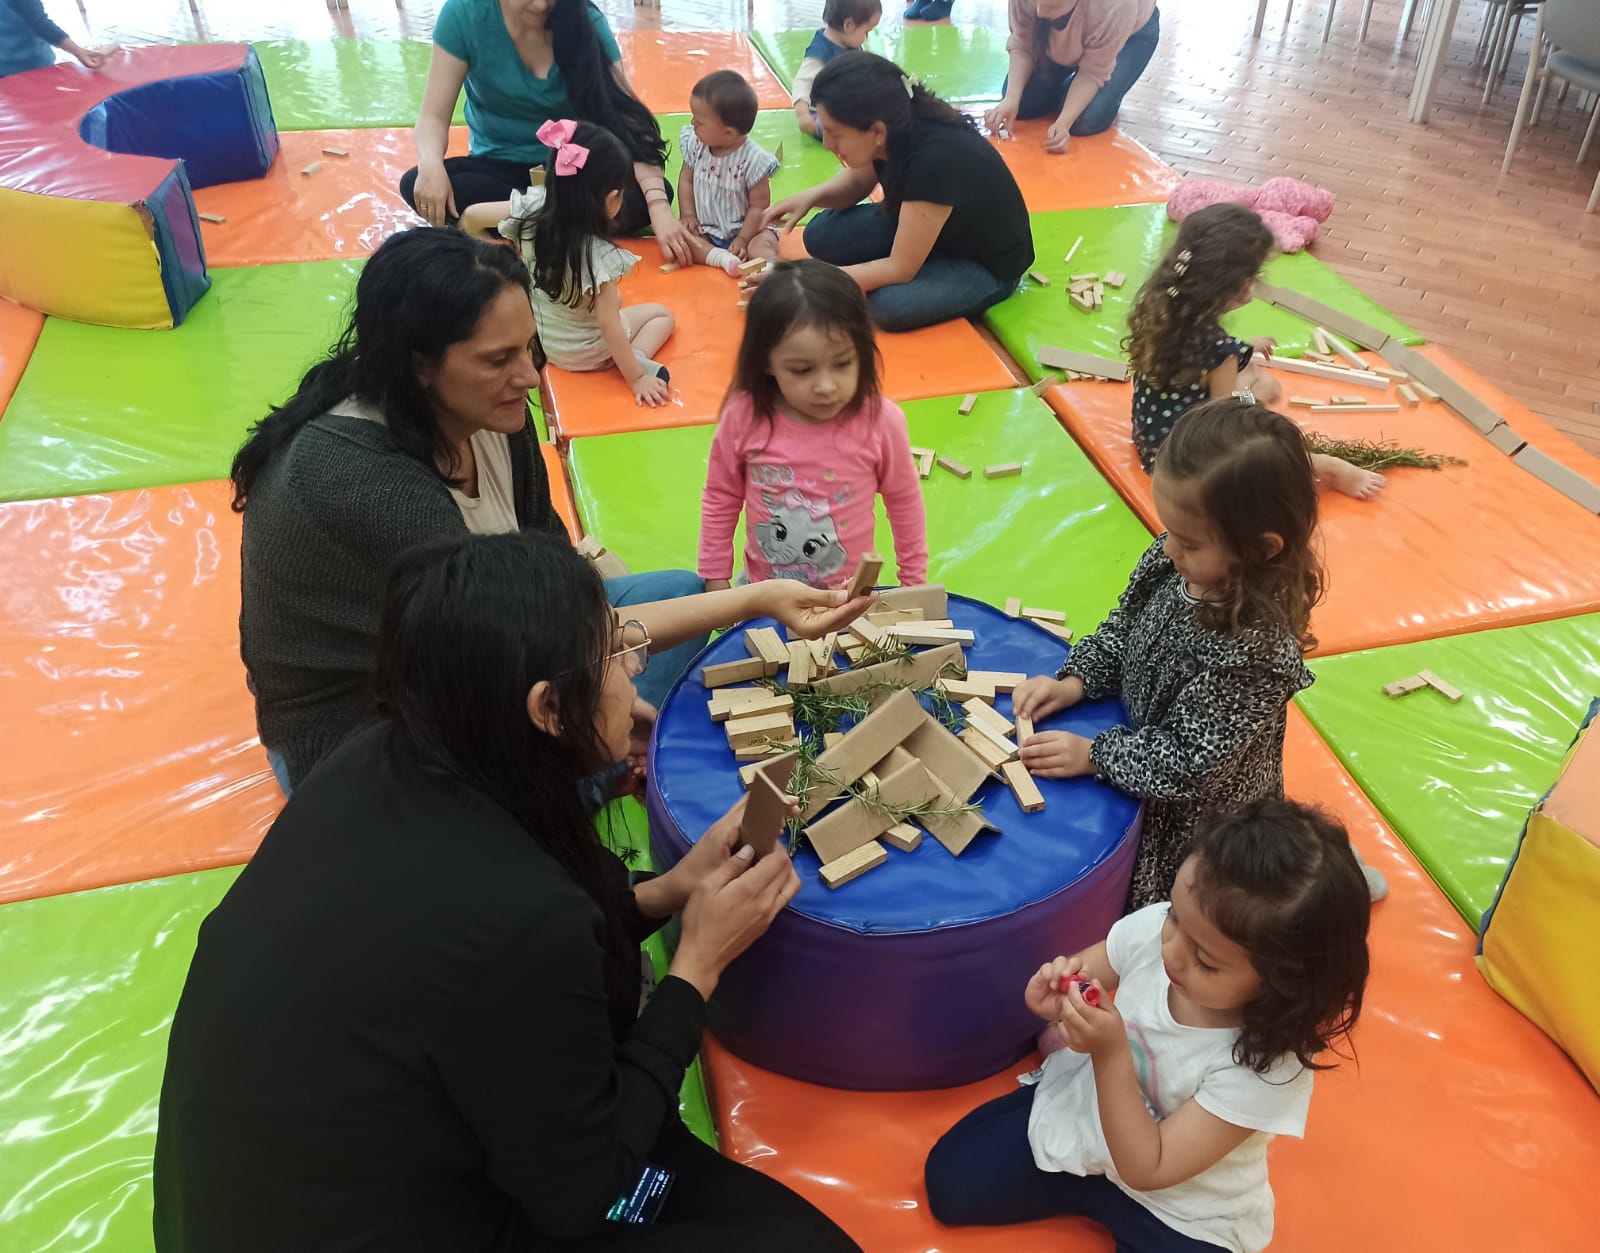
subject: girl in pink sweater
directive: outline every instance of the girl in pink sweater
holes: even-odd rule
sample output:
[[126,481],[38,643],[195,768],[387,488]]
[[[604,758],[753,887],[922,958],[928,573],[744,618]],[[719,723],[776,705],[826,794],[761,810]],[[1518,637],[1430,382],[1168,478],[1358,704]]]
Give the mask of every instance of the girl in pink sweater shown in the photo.
[[780,264],[768,271],[751,298],[735,374],[711,448],[702,508],[699,571],[708,589],[727,588],[733,575],[733,539],[741,511],[746,511],[745,577],[752,581],[784,577],[824,589],[846,585],[860,557],[873,548],[874,502],[881,494],[892,530],[900,584],[913,585],[926,581],[928,557],[924,506],[902,409],[879,394],[877,350],[864,296],[854,281],[833,265],[807,260]]

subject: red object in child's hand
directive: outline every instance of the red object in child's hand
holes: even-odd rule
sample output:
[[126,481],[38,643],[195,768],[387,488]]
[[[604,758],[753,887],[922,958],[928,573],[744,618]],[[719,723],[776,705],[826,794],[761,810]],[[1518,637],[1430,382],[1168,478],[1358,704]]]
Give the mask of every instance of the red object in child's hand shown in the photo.
[[1079,979],[1075,980],[1070,976],[1062,976],[1058,981],[1058,991],[1063,994],[1067,993],[1072,983],[1076,982],[1085,1003],[1092,1007],[1101,1005],[1101,990],[1088,980]]

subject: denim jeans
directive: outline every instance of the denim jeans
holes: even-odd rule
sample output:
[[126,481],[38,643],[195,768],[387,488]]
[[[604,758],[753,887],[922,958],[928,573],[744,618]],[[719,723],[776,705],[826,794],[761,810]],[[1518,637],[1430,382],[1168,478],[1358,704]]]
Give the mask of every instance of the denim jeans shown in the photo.
[[[699,594],[704,591],[704,584],[698,575],[686,570],[664,570],[638,573],[606,580],[607,597],[614,608],[621,609],[627,606]],[[640,697],[659,708],[675,680],[687,670],[691,661],[706,644],[709,637],[700,636],[652,655],[645,672],[635,680],[635,687]]]
[[[885,331],[906,331],[979,313],[1008,296],[1016,284],[998,279],[984,265],[972,260],[929,257],[913,280],[877,289],[866,296],[873,321]],[[838,266],[861,264],[890,256],[897,225],[879,205],[863,204],[840,210],[825,210],[815,215],[804,228],[804,243],[811,256]]]
[[1102,1175],[1082,1176],[1038,1169],[1028,1138],[1028,1123],[1035,1089],[1023,1087],[970,1112],[937,1142],[924,1165],[930,1212],[941,1222],[955,1226],[1003,1226],[1063,1216],[1084,1216],[1100,1224],[1112,1234],[1117,1253],[1214,1253],[1220,1246],[1184,1235],[1167,1225]]
[[[1071,128],[1071,136],[1087,136],[1102,133],[1114,124],[1124,97],[1144,72],[1159,42],[1160,16],[1158,8],[1145,25],[1131,35],[1118,55],[1112,74]],[[1035,62],[1032,73],[1024,89],[1018,111],[1020,120],[1058,116],[1077,71],[1077,66],[1061,66],[1041,55]]]

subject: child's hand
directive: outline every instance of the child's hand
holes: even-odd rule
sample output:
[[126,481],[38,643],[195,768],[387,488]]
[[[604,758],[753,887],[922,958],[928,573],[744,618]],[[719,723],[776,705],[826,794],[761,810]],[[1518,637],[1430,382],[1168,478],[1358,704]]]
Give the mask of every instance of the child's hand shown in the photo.
[[1048,778],[1072,778],[1096,773],[1090,758],[1091,740],[1062,730],[1036,733],[1020,750],[1020,760],[1032,774]]
[[1279,342],[1274,338],[1269,336],[1264,336],[1248,341],[1256,356],[1270,361]]
[[1075,676],[1062,680],[1047,676],[1035,676],[1024,681],[1012,693],[1014,712],[1033,721],[1037,721],[1059,710],[1075,704],[1084,696],[1083,681]]
[[1044,965],[1031,977],[1025,990],[1025,1003],[1030,1012],[1048,1022],[1056,1022],[1061,1018],[1066,999],[1065,995],[1059,991],[1060,979],[1076,975],[1083,969],[1080,957],[1059,956]]
[[1097,1005],[1089,1006],[1076,983],[1070,983],[1068,993],[1059,996],[1063,1004],[1058,1023],[1069,1047],[1074,1051],[1098,1057],[1128,1047],[1126,1028],[1114,1004],[1102,995]]
[[631,385],[637,404],[647,405],[651,407],[656,407],[666,403],[670,397],[669,385],[658,376],[647,372],[642,372],[639,377],[632,381]]

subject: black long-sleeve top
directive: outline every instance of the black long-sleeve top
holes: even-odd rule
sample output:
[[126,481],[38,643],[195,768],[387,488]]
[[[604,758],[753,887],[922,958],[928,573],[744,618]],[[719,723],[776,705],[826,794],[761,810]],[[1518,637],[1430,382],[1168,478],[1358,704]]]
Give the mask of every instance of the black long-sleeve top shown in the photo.
[[[638,986],[605,992],[600,913],[590,899],[507,812],[469,786],[429,770],[379,726],[351,738],[299,789],[231,890],[205,922],[174,1023],[161,1099],[155,1170],[155,1242],[158,1253],[330,1253],[334,1250],[510,1251],[592,1230],[635,1179],[664,1124],[675,1115],[682,1078],[702,1038],[705,1004],[692,985],[668,977],[638,1014]],[[616,878],[634,940],[659,926],[638,912],[619,861]]]

